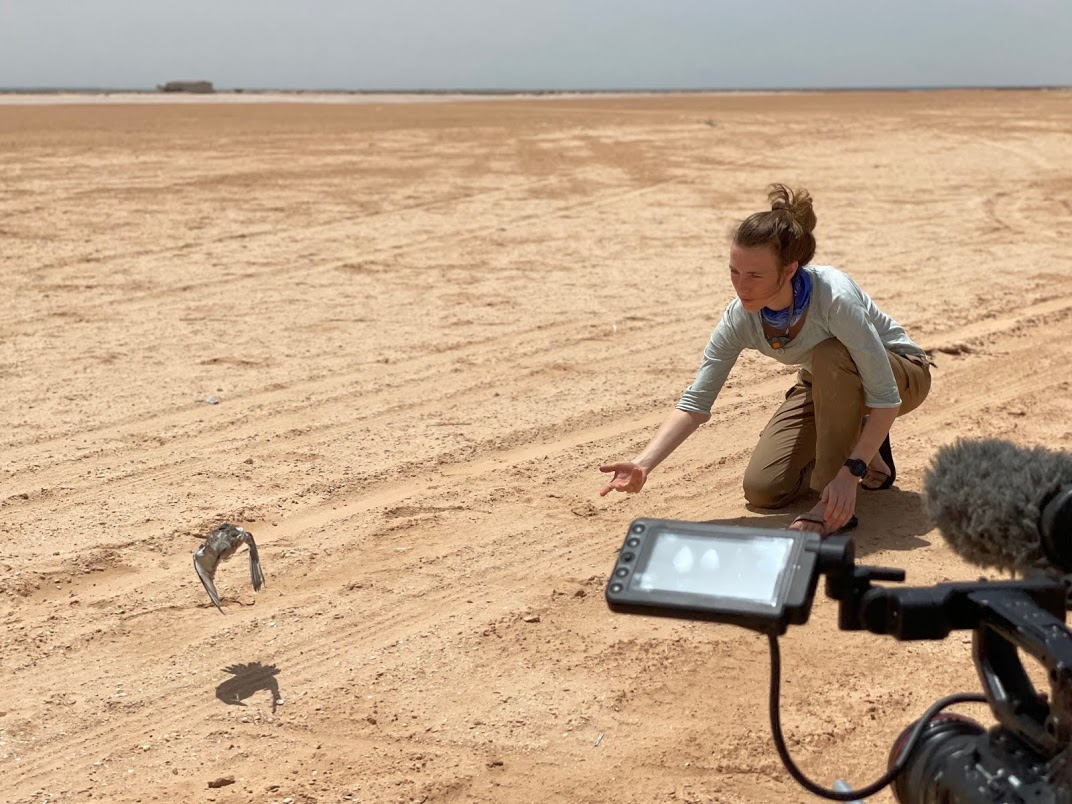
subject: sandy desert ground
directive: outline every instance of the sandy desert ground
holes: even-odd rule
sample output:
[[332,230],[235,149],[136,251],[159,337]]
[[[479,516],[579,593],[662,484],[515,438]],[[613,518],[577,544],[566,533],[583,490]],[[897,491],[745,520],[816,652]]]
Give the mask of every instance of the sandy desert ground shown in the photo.
[[[997,436],[1025,445],[1072,446],[1072,91],[940,92],[505,98],[428,103],[6,103],[0,106],[0,422],[0,800],[7,802],[593,802],[808,802],[776,757],[767,720],[769,653],[763,636],[733,627],[611,614],[602,591],[629,522],[638,515],[783,528],[802,507],[772,513],[746,509],[739,484],[752,444],[792,378],[788,369],[745,355],[706,425],[662,465],[641,495],[599,497],[601,463],[635,455],[691,380],[710,331],[732,293],[726,268],[730,227],[762,204],[768,182],[804,185],[815,195],[819,261],[845,268],[938,360],[931,399],[892,431],[900,478],[894,490],[861,496],[857,551],[866,562],[905,568],[914,585],[980,575],[948,549],[921,505],[922,475],[936,449],[960,436]],[[866,784],[881,774],[894,738],[939,696],[978,689],[966,632],[923,644],[836,629],[836,604],[820,595],[808,623],[783,637],[783,722],[794,758],[815,781]],[[254,595],[243,553],[220,567],[224,614],[213,608],[191,568],[192,551],[223,520],[254,532],[268,584]],[[991,723],[984,706],[959,711]]]

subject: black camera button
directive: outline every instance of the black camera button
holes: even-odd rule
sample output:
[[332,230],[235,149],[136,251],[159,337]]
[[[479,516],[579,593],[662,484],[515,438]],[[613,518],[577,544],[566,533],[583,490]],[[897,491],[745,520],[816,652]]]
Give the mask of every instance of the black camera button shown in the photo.
[[621,561],[625,562],[629,562],[633,561],[635,557],[634,553],[630,552],[623,552],[620,557]]

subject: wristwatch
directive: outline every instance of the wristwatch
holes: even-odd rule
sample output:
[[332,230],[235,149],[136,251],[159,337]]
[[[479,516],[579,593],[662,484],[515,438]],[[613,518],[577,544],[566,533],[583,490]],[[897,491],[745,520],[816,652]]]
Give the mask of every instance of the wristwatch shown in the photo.
[[849,458],[844,462],[844,466],[848,467],[851,474],[859,480],[862,480],[867,474],[868,470],[868,466],[866,462],[860,459]]

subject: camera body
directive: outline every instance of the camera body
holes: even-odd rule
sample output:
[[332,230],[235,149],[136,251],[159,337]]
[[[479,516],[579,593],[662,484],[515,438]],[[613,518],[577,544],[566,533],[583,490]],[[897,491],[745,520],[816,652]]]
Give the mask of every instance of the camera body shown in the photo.
[[[902,771],[892,783],[895,797],[902,804],[936,804],[949,802],[1011,804],[1065,804],[1072,802],[1072,788],[1065,778],[1065,754],[1048,761],[1002,725],[988,730],[972,719],[950,714],[940,714],[927,723],[921,739]],[[912,727],[908,726],[894,745],[890,757],[892,763]]]
[[[945,713],[907,727],[890,751],[887,775],[901,804],[1000,802],[1004,804],[1072,804],[1072,633],[1064,626],[1069,579],[1040,574],[1014,581],[939,584],[931,587],[886,587],[874,581],[903,581],[902,570],[856,565],[852,539],[800,532],[659,519],[640,518],[631,522],[604,592],[609,608],[616,612],[719,622],[763,632],[774,642],[790,625],[803,625],[809,617],[820,574],[826,577],[826,595],[839,602],[839,629],[890,635],[901,641],[943,639],[954,630],[973,631],[973,658],[986,698],[998,724],[988,729],[971,719]],[[1044,665],[1051,686],[1048,697],[1033,687],[1019,657],[1023,652]],[[783,752],[775,711],[771,711],[776,743]],[[852,794],[832,793],[827,798],[850,801]]]

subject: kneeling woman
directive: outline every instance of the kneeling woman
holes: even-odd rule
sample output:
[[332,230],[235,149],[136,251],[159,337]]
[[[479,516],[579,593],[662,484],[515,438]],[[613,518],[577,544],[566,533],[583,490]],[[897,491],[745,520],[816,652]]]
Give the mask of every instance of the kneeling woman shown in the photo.
[[754,349],[782,363],[801,366],[797,381],[763,431],[744,475],[744,494],[749,503],[762,508],[779,508],[811,490],[821,493],[818,504],[795,520],[790,527],[828,535],[854,528],[857,489],[879,490],[891,487],[896,474],[888,433],[896,417],[915,409],[926,398],[931,385],[929,357],[850,277],[833,267],[809,265],[815,251],[815,217],[809,193],[773,184],[769,194],[771,209],[748,216],[737,228],[730,251],[730,275],[737,297],[729,304],[711,336],[696,377],[647,447],[631,461],[601,465],[600,470],[614,475],[599,493],[640,491],[650,473],[705,421],[735,362],[743,349]]

